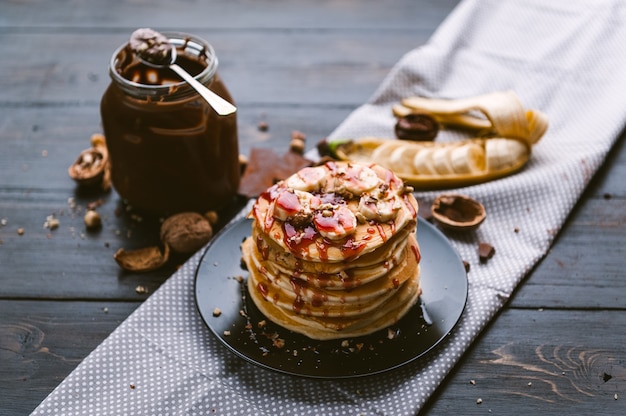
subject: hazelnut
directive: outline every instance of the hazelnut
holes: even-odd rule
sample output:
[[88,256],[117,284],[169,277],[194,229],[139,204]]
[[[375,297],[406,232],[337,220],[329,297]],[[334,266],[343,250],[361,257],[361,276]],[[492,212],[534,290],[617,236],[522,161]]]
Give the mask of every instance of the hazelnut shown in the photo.
[[84,222],[87,229],[94,230],[100,228],[102,224],[101,218],[99,214],[94,210],[89,209],[85,214],[84,217]]
[[443,228],[455,231],[471,231],[477,229],[486,217],[486,212],[484,206],[479,202],[467,196],[458,194],[444,194],[437,197],[434,201],[431,207],[431,214],[435,221]]
[[161,226],[160,235],[162,242],[176,252],[183,254],[190,254],[198,250],[208,242],[212,238],[213,232],[212,227],[207,218],[195,212],[187,212],[173,215],[165,220]]
[[246,172],[245,171],[249,162],[249,160],[247,156],[243,154],[239,154],[238,161],[239,161],[240,173]]
[[290,143],[289,150],[292,152],[299,154],[304,154],[306,145],[304,140],[299,138],[292,138]]
[[213,211],[207,211],[204,215],[212,226],[214,226],[218,223],[219,219],[219,214],[215,211],[211,210]]
[[401,140],[426,141],[432,141],[437,136],[439,129],[439,124],[434,117],[426,113],[410,113],[398,118],[395,127],[395,133],[397,138]]

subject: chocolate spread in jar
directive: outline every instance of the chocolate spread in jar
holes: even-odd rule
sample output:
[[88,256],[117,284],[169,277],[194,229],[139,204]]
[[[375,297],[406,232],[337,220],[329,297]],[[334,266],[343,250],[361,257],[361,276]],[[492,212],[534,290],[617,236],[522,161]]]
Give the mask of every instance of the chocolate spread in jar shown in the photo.
[[[102,98],[101,111],[104,131],[110,155],[113,186],[122,198],[133,208],[162,215],[185,211],[202,212],[223,207],[230,203],[236,194],[239,183],[238,143],[236,113],[220,117],[195,91],[168,68],[153,68],[145,65],[135,56],[129,46],[125,44],[113,55],[110,69],[112,81]],[[178,49],[177,63],[213,91],[232,103],[232,97],[217,72],[217,60],[210,45],[198,38],[182,34],[170,34],[169,38]]]

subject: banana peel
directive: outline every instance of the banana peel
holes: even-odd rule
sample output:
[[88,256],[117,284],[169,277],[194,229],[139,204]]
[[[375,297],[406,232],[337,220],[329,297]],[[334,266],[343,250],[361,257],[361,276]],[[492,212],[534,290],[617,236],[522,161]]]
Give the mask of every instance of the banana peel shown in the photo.
[[455,100],[432,99],[420,97],[408,97],[392,108],[394,115],[400,117],[411,112],[427,112],[434,116],[442,125],[451,128],[463,128],[483,137],[478,137],[452,142],[411,141],[373,137],[365,137],[354,140],[338,139],[329,143],[333,156],[340,160],[348,160],[364,163],[376,163],[391,169],[408,184],[419,190],[429,190],[462,187],[478,184],[507,176],[519,171],[528,161],[531,155],[532,146],[543,136],[548,127],[548,117],[540,111],[524,109],[513,91],[504,91],[470,98]]

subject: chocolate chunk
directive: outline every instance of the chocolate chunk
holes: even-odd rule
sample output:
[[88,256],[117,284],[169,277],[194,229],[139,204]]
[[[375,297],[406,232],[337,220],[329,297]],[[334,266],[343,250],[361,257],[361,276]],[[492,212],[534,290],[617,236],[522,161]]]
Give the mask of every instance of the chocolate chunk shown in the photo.
[[239,188],[238,193],[246,197],[252,198],[256,197],[270,187],[276,182],[285,179],[294,173],[305,167],[312,165],[312,161],[305,158],[302,155],[289,151],[281,156],[275,153],[272,149],[260,148],[252,148],[249,161],[241,181]]
[[479,257],[480,261],[484,263],[485,262],[490,259],[495,255],[495,248],[490,244],[485,242],[481,242],[479,245],[478,249]]

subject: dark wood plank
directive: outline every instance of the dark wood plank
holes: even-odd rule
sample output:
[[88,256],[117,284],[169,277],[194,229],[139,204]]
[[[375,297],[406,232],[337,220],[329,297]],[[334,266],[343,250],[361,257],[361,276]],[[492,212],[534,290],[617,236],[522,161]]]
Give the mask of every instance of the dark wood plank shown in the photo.
[[[208,40],[214,47],[219,60],[219,70],[238,105],[265,103],[279,106],[306,105],[357,106],[366,100],[404,53],[424,43],[430,33],[362,31],[350,32],[322,32],[314,34],[298,32],[288,34],[269,32],[263,32],[253,35],[243,32],[209,32],[202,30],[193,33]],[[97,105],[109,82],[108,71],[109,60],[115,49],[128,40],[132,30],[114,34],[92,33],[79,36],[72,34],[2,34],[4,59],[1,64],[0,88],[4,89],[0,101],[21,106],[31,103],[38,105]]]
[[0,415],[24,415],[29,413],[94,349],[138,306],[139,302],[54,302],[10,301],[0,300],[0,368],[0,388],[2,400],[0,400]]
[[621,329],[624,325],[624,311],[601,311],[505,310],[467,353],[462,363],[450,376],[445,387],[436,393],[422,414],[440,415],[445,414],[482,415],[488,414],[519,415],[557,414],[562,415],[617,415],[626,413],[626,357],[623,347],[626,343],[626,336]]
[[145,2],[128,0],[116,1],[114,5],[105,2],[81,4],[65,0],[45,1],[35,7],[27,2],[8,2],[3,5],[3,13],[0,17],[0,28],[11,28],[18,24],[29,32],[40,30],[75,30],[80,29],[84,32],[106,29],[129,28],[152,26],[160,30],[167,28],[176,29],[181,27],[192,28],[194,32],[208,28],[217,31],[246,30],[291,30],[296,31],[326,29],[352,30],[356,29],[385,28],[391,30],[423,28],[430,31],[431,25],[440,22],[459,0],[395,1],[391,0],[339,1],[328,0],[305,2],[279,2],[268,0],[189,1],[182,4],[165,0]]
[[[587,414],[610,415],[621,414],[626,408],[626,402],[621,394],[626,387],[626,360],[623,349],[626,339],[623,331],[615,330],[623,325],[623,311],[605,311],[507,310],[487,329],[446,382],[446,387],[439,390],[423,414],[489,414],[510,414],[511,404],[515,403],[516,414]],[[1,328],[4,335],[0,339],[3,365],[0,369],[0,384],[7,400],[0,403],[0,411],[4,414],[25,414],[36,407],[43,398],[130,313],[137,307],[139,303],[0,301]]]

